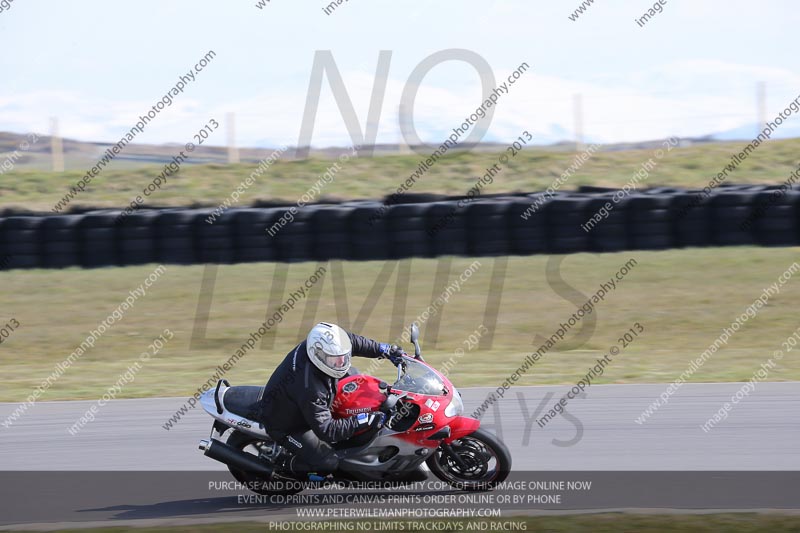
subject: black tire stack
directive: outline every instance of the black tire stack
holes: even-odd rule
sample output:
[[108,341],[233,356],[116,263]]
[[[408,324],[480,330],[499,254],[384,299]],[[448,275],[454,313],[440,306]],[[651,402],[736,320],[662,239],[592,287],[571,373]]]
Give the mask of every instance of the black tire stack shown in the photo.
[[[792,246],[800,244],[800,193],[763,186],[725,186],[706,194],[702,191],[659,188],[636,191],[624,196],[613,190],[599,189],[557,193],[533,210],[530,206],[544,197],[542,193],[487,196],[475,199],[401,196],[401,200],[434,200],[400,203],[388,206],[372,201],[309,205],[297,209],[293,220],[281,226],[272,236],[266,231],[287,215],[291,206],[229,209],[209,223],[209,209],[142,210],[121,218],[118,211],[93,211],[78,215],[8,216],[0,219],[0,266],[7,269],[123,266],[153,263],[189,264],[276,261],[379,260],[450,255],[485,256],[611,252],[636,249],[655,250],[682,247],[747,245]],[[609,214],[591,225],[588,221],[604,207]]]

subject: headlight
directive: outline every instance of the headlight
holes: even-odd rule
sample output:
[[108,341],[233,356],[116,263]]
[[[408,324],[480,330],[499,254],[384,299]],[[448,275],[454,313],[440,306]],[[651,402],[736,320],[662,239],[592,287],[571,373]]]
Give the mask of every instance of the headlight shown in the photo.
[[450,402],[444,411],[445,416],[450,417],[457,416],[462,414],[464,408],[462,399],[460,394],[457,389],[453,388],[452,393],[452,398]]

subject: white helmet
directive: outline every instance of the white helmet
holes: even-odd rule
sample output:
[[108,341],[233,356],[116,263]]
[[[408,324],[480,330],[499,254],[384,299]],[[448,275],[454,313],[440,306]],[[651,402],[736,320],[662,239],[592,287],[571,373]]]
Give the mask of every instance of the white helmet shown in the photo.
[[307,337],[307,351],[309,359],[316,367],[329,376],[336,378],[342,378],[350,368],[351,360],[352,345],[348,335],[340,326],[322,322],[314,326]]

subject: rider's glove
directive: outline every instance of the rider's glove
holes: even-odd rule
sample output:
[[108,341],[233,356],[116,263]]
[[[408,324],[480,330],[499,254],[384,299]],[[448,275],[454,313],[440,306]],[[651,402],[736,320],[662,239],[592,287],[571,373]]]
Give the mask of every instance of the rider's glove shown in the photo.
[[396,345],[390,345],[385,343],[381,343],[380,347],[384,357],[388,359],[397,367],[402,361],[402,355],[404,354],[404,350],[400,346]]
[[382,412],[373,412],[369,413],[361,413],[356,416],[359,429],[364,429],[368,428],[374,430],[378,430],[382,428],[386,418],[386,415]]

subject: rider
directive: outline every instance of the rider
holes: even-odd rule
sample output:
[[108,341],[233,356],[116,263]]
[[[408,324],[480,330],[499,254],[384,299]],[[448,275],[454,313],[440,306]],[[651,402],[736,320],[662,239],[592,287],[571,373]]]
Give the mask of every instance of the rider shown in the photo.
[[349,439],[358,431],[368,429],[377,432],[383,425],[385,416],[382,412],[360,414],[340,419],[332,419],[331,408],[340,378],[358,373],[351,365],[351,355],[375,358],[387,358],[396,365],[400,363],[403,350],[399,346],[382,343],[348,332],[334,324],[320,322],[312,328],[306,339],[290,351],[271,376],[263,392],[261,403],[261,418],[268,433],[274,440],[292,452],[289,468],[295,474],[308,476],[310,480],[320,480],[337,469],[339,458],[331,445]]

